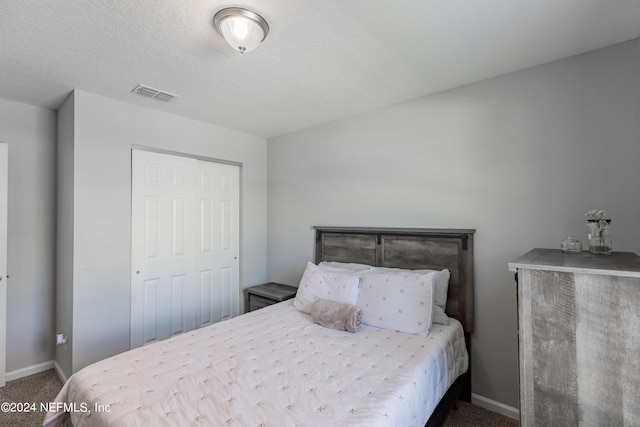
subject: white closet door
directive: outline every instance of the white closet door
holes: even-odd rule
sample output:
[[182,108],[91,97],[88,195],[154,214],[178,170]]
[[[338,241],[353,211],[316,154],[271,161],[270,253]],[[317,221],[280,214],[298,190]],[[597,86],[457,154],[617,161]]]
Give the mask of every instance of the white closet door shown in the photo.
[[131,346],[135,347],[163,339],[196,328],[197,302],[197,290],[194,271],[196,253],[194,240],[196,225],[191,219],[195,214],[195,189],[193,185],[197,161],[193,159],[137,150],[132,150],[132,269],[131,284],[132,290],[131,313]]
[[5,143],[0,143],[0,319],[0,387],[5,386],[6,382],[6,308],[7,286],[7,228],[8,206],[8,145]]
[[191,158],[132,149],[132,255],[131,348],[136,347],[173,336],[239,314],[239,167],[202,161]]
[[200,298],[199,325],[203,326],[238,315],[239,303],[239,167],[217,163],[198,161],[198,183],[199,223],[199,242],[197,262],[198,267]]

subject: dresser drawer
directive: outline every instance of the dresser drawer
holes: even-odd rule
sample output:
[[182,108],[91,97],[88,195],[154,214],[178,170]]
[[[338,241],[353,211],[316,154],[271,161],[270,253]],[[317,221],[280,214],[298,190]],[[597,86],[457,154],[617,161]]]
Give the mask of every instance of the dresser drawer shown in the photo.
[[249,298],[249,306],[248,311],[253,311],[273,304],[279,301],[277,301],[259,296],[255,295],[250,295]]

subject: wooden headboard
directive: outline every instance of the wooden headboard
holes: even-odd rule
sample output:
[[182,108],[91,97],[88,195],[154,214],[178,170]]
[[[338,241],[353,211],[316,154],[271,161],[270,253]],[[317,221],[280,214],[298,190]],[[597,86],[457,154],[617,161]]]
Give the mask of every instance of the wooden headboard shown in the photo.
[[316,226],[315,262],[330,261],[358,263],[382,267],[413,269],[449,269],[451,276],[449,285],[447,307],[446,311],[449,316],[458,319],[467,333],[473,333],[473,283],[474,279],[473,264],[473,235],[476,230],[464,229],[416,229],[394,228],[360,228]]

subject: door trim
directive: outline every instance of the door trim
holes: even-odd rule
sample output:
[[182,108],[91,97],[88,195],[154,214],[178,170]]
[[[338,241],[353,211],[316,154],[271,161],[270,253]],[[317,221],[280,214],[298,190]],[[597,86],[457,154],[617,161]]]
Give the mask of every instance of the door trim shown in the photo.
[[239,162],[216,158],[181,152],[169,150],[162,149],[151,147],[132,144],[131,149],[134,150],[146,151],[175,156],[190,158],[209,162],[225,164],[235,166],[242,168],[242,162]]
[[6,354],[7,294],[7,261],[8,231],[7,227],[8,213],[8,144],[0,142],[0,280],[0,316],[3,320],[0,324],[0,387],[4,387],[6,383]]

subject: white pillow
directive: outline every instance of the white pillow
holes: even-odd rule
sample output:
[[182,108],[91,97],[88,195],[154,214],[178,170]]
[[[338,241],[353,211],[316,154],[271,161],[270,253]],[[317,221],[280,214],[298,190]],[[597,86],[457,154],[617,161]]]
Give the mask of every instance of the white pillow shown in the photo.
[[300,311],[306,313],[310,313],[312,305],[316,300],[321,299],[355,305],[357,304],[360,284],[360,279],[359,274],[352,272],[335,272],[325,271],[315,264],[308,262],[306,268],[299,285],[294,302],[294,306]]
[[368,325],[412,334],[429,331],[432,325],[433,305],[433,294],[435,273],[431,272],[424,274],[400,274],[376,272],[364,272],[362,276],[358,305],[363,311],[362,322]]
[[393,268],[376,267],[371,270],[373,272],[381,272],[393,274],[399,274],[403,275],[410,274],[422,274],[431,272],[435,272],[435,277],[433,297],[434,306],[433,309],[433,323],[447,325],[449,324],[449,317],[445,314],[446,309],[449,283],[450,277],[450,273],[448,269],[441,270],[422,269],[424,270],[413,270]]

